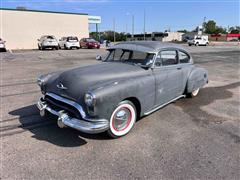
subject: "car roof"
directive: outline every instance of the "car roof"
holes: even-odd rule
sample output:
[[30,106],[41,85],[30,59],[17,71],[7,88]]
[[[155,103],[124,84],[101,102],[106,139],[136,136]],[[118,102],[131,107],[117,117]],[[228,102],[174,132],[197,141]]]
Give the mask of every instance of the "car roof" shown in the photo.
[[150,53],[156,53],[160,51],[161,49],[170,48],[180,49],[186,51],[182,46],[177,44],[164,42],[156,41],[132,41],[128,42],[124,42],[118,43],[115,45],[107,49],[110,49],[108,50],[115,49],[126,49],[136,51],[138,51]]

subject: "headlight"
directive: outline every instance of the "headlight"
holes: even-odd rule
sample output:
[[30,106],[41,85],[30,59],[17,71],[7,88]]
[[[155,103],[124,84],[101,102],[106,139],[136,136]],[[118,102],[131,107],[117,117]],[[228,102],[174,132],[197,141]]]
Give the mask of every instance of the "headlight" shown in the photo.
[[44,78],[41,76],[39,76],[37,80],[38,85],[39,85],[41,88],[44,82]]
[[40,87],[41,87],[47,82],[45,81],[49,81],[48,80],[52,75],[53,74],[49,74],[45,75],[42,75],[38,77],[37,82]]
[[84,97],[85,101],[85,104],[90,107],[91,107],[95,106],[96,102],[96,99],[94,95],[90,93],[86,93],[88,94],[85,94],[85,99]]

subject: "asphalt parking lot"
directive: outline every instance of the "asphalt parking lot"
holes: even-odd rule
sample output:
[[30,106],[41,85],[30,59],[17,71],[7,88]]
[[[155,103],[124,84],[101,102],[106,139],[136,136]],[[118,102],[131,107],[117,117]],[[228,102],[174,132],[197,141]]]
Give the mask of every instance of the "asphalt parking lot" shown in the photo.
[[48,120],[41,118],[35,104],[41,94],[35,80],[38,75],[59,70],[99,63],[95,59],[96,54],[105,54],[105,50],[82,49],[78,50],[42,51],[33,50],[25,51],[17,51],[13,53],[1,53],[1,83],[0,87],[1,91],[1,164],[0,179],[136,179],[240,179],[240,158],[239,154],[240,146],[240,101],[239,97],[240,87],[240,57],[239,46],[225,47],[221,46],[207,47],[186,47],[192,55],[197,66],[206,68],[209,72],[209,84],[201,90],[199,95],[193,99],[182,99],[165,107],[150,115],[143,118],[137,122],[132,132],[126,136],[117,140],[109,139],[106,134],[88,135],[69,128],[59,129],[54,120]]

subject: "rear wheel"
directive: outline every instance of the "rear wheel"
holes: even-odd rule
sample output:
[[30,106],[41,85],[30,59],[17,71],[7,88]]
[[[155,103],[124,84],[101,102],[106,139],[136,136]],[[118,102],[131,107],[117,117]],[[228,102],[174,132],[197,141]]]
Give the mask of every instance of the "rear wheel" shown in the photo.
[[195,90],[190,93],[187,94],[189,98],[190,96],[192,98],[197,96],[199,92],[200,88],[199,88]]
[[118,105],[113,112],[110,119],[110,129],[107,131],[110,137],[114,138],[118,138],[128,134],[133,127],[135,123],[137,116],[137,114],[135,106],[129,101],[122,101],[122,102],[118,104]]

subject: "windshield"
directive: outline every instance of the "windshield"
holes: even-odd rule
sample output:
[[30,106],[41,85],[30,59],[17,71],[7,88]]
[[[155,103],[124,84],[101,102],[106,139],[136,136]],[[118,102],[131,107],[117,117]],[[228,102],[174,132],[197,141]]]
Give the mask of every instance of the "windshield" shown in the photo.
[[153,53],[149,53],[137,51],[128,50],[120,49],[111,49],[105,61],[113,61],[127,63],[136,64],[145,66],[149,64],[150,60],[152,60],[154,56],[154,54]]

